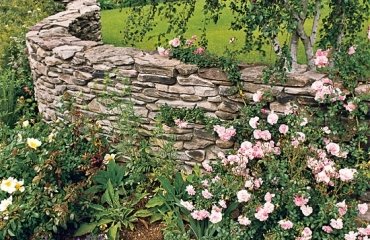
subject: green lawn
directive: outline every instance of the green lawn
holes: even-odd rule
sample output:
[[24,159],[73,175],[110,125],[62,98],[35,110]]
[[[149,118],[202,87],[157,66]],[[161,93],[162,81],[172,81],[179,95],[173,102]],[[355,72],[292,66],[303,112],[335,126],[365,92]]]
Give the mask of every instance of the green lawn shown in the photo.
[[[233,31],[229,29],[230,24],[232,20],[232,14],[229,9],[225,9],[217,24],[211,23],[208,27],[207,36],[209,41],[208,50],[222,56],[226,46],[230,47],[229,43],[229,39],[236,36],[237,42],[233,47],[236,48],[241,47],[244,41],[244,36],[242,31]],[[106,43],[118,46],[122,46],[122,36],[120,32],[124,27],[129,10],[128,8],[121,9],[123,10],[118,9],[102,11],[101,15],[102,23],[102,29],[103,41]],[[254,52],[241,56],[240,58],[243,62],[252,63],[270,63],[274,60],[275,56],[273,52],[272,47],[269,45],[264,48],[267,54],[264,58],[259,52]],[[194,16],[189,20],[189,28],[185,36],[190,38],[190,37],[195,34],[199,36],[201,32],[199,29],[203,18],[201,9],[205,0],[200,0],[197,4]],[[156,41],[147,39],[143,42],[137,43],[136,47],[146,50],[154,50],[155,48]],[[163,21],[154,30],[149,33],[149,35],[155,35],[164,31],[167,27]],[[302,44],[299,45],[298,59],[300,63],[305,62],[305,56]],[[286,34],[279,37],[279,42],[289,41],[289,36]],[[305,30],[310,31],[313,22],[307,22]],[[176,36],[168,36],[169,40],[170,39]],[[322,13],[327,14],[327,10]]]

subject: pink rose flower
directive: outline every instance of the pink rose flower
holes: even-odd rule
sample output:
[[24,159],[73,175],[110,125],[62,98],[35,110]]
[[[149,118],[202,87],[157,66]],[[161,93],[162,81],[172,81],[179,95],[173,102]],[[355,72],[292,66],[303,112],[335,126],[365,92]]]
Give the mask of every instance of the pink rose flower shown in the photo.
[[356,51],[356,47],[355,46],[351,46],[348,50],[348,55],[353,55]]
[[253,94],[253,98],[252,96],[254,102],[261,102],[261,101],[263,97],[263,92],[259,90],[257,92]]
[[262,208],[259,208],[255,214],[254,216],[260,221],[266,221],[268,219],[269,215],[269,214],[266,209]]
[[326,145],[326,150],[331,154],[335,156],[338,156],[340,152],[340,146],[338,144],[331,142],[330,143]]
[[335,229],[342,229],[343,227],[343,223],[342,219],[338,218],[339,219],[331,219],[330,222],[330,226]]
[[263,130],[265,131],[261,131],[260,134],[260,138],[266,141],[270,140],[271,138],[271,133],[267,130]]
[[203,47],[199,47],[195,50],[194,51],[193,53],[197,55],[201,55],[204,54],[205,50]]
[[275,112],[273,111],[268,115],[267,120],[267,122],[271,125],[272,125],[276,124],[279,118],[277,114],[273,113]]
[[249,120],[249,125],[254,129],[256,129],[258,125],[259,117],[254,117]]
[[264,200],[267,202],[271,202],[273,197],[275,197],[275,194],[271,194],[270,192],[267,192],[264,197]]
[[208,172],[212,172],[213,170],[212,166],[210,165],[208,161],[203,161],[202,164],[203,168]]
[[210,222],[214,224],[218,223],[219,222],[222,220],[222,213],[218,211],[212,210],[210,215],[209,218]]
[[175,119],[174,121],[176,125],[180,128],[185,128],[189,125],[188,124],[187,122],[180,119]]
[[355,109],[356,111],[357,105],[356,104],[352,102],[348,102],[348,104],[344,104],[345,109],[350,112],[354,111]]
[[322,226],[322,228],[321,228],[324,232],[329,233],[330,233],[334,230],[329,226]]
[[347,211],[347,204],[345,203],[345,199],[344,201],[337,203],[336,206],[338,209],[338,211],[341,216],[345,215],[345,214]]
[[175,48],[180,46],[181,44],[181,42],[179,38],[175,38],[171,40],[170,39],[169,43],[172,47],[176,47]]
[[238,217],[238,221],[240,225],[242,225],[247,226],[251,224],[251,221],[246,217],[241,215]]
[[293,227],[293,223],[291,221],[287,220],[281,220],[278,222],[281,228],[285,230],[291,229]]
[[362,203],[364,204],[358,204],[358,209],[360,214],[365,214],[368,210],[368,204],[366,203]]
[[346,233],[344,239],[347,240],[356,240],[358,235],[358,233],[353,232],[355,231],[350,231],[347,235]]
[[330,131],[329,127],[326,126],[322,128],[323,132],[327,134],[330,134],[331,133],[331,129]]
[[339,175],[340,179],[344,182],[348,182],[352,180],[353,180],[355,172],[356,174],[357,172],[357,170],[355,169],[343,168],[345,169],[340,169],[339,171]]
[[223,208],[227,208],[227,206],[225,200],[221,200],[217,203]]
[[281,124],[279,128],[279,132],[284,135],[289,131],[289,126],[285,124]]
[[307,125],[308,121],[308,119],[306,118],[301,119],[303,120],[300,124],[300,126],[304,126]]
[[193,186],[191,185],[187,185],[186,187],[186,191],[188,194],[192,196],[196,194],[196,192]]
[[208,191],[210,190],[206,189],[202,191],[202,196],[206,199],[211,199],[213,196],[214,195],[210,192]]
[[323,51],[320,49],[318,49],[315,55],[314,64],[319,68],[321,68],[327,66],[329,62],[328,55],[329,51],[328,50],[324,51]]
[[302,212],[304,216],[308,216],[312,214],[313,210],[312,207],[311,207],[307,205],[304,205],[300,207],[300,209]]
[[239,190],[237,194],[238,202],[248,202],[250,200],[251,196],[251,194],[246,190]]
[[267,202],[263,205],[263,209],[268,213],[272,213],[273,212],[275,208],[274,204],[270,203],[272,202]]
[[181,198],[180,203],[183,207],[184,207],[189,211],[193,211],[194,209],[194,205],[189,201],[183,201]]
[[312,235],[312,230],[310,228],[306,227],[305,227],[302,232],[302,236],[308,238],[310,238]]
[[328,226],[324,226],[323,225],[322,230],[327,233],[331,233],[333,231],[332,227]]
[[302,196],[298,195],[297,194],[294,198],[294,201],[295,205],[300,207],[306,205],[308,202],[310,200]]
[[170,55],[170,51],[169,50],[162,47],[158,47],[157,50],[159,55],[161,56],[168,57]]
[[214,131],[216,131],[221,140],[225,141],[229,141],[231,138],[232,137],[236,135],[236,130],[232,127],[226,129],[225,127],[217,125],[214,126]]
[[203,209],[204,210],[196,210],[191,213],[191,215],[193,219],[201,221],[202,220],[206,219],[210,215],[208,211]]

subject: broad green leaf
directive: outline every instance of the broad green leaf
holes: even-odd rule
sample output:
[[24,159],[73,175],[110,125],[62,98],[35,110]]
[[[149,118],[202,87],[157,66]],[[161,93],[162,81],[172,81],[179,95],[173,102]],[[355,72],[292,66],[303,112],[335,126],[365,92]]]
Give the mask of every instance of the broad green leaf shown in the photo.
[[163,198],[157,197],[158,196],[151,198],[145,206],[147,208],[152,208],[158,206],[160,206],[164,204]]
[[108,231],[108,239],[111,240],[116,240],[118,229],[120,229],[121,225],[122,224],[118,223],[115,225],[110,227]]
[[85,235],[92,232],[97,226],[98,224],[95,222],[91,223],[85,223],[80,226],[77,230],[74,235],[76,237]]

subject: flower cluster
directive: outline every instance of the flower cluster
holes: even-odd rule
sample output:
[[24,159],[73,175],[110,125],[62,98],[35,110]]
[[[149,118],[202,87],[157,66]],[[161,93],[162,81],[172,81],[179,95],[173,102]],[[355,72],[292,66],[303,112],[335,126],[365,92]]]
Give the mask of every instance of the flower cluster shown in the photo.
[[[23,180],[18,181],[18,180],[12,177],[10,177],[6,179],[1,180],[0,189],[3,191],[8,193],[9,194],[13,194],[18,191],[19,192],[23,192],[25,191],[24,182]],[[12,204],[13,200],[13,196],[11,196],[6,199],[2,200],[0,203],[0,212],[2,212],[6,211],[8,207]]]
[[234,127],[226,128],[222,126],[218,125],[215,125],[214,128],[214,132],[215,130],[221,140],[225,141],[229,141],[232,137],[236,135],[236,129],[235,131]]
[[318,49],[316,52],[315,56],[314,63],[318,68],[321,68],[327,66],[329,63],[328,55],[329,55],[330,50],[327,50],[323,51],[322,49]]
[[[189,48],[192,47],[194,47],[194,43],[197,41],[197,37],[198,36],[194,35],[189,39],[185,40],[185,45],[179,37],[177,37],[169,41],[169,43],[168,43],[172,49],[174,48],[178,48],[182,45]],[[161,56],[167,57],[170,56],[171,52],[171,49],[164,48],[160,46],[161,47],[157,47],[158,54]],[[195,47],[193,51],[193,54],[198,55],[203,55],[205,51],[205,48],[201,47]]]

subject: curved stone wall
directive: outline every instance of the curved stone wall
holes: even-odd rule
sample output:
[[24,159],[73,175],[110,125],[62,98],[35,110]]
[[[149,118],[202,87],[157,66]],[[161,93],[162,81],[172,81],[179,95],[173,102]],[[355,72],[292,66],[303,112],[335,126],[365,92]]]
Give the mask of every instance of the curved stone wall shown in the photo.
[[[309,87],[313,81],[321,79],[324,75],[313,72],[304,72],[290,75],[290,79],[286,83],[273,86],[264,85],[261,80],[262,66],[247,66],[241,67],[242,78],[244,91],[243,99],[228,80],[226,75],[218,69],[200,69],[196,66],[184,64],[177,60],[164,58],[156,54],[151,54],[132,48],[115,47],[101,44],[99,7],[96,0],[59,0],[66,3],[66,10],[43,20],[32,28],[26,36],[30,63],[35,87],[35,93],[39,110],[47,122],[63,115],[58,110],[63,95],[67,93],[74,98],[75,106],[88,115],[97,115],[103,112],[111,116],[100,122],[105,130],[112,130],[117,112],[108,111],[104,100],[101,95],[107,93],[114,93],[119,95],[121,99],[128,99],[124,92],[129,84],[132,90],[131,99],[134,103],[135,112],[143,118],[141,133],[145,135],[150,135],[150,131],[154,128],[154,118],[160,106],[166,104],[176,107],[200,107],[209,115],[226,120],[235,118],[244,101],[250,99],[253,93],[260,89],[271,89],[275,100],[270,103],[270,108],[277,112],[283,112],[288,102],[294,100],[301,104],[306,105],[314,104],[313,95]],[[197,162],[215,159],[218,152],[224,149],[233,148],[233,143],[216,140],[215,135],[204,130],[204,126],[192,125],[185,129],[165,127],[166,133],[175,135],[175,146],[178,151],[178,159],[190,166]],[[370,84],[364,84],[355,89],[359,93],[370,92]],[[370,201],[370,193],[362,197],[364,201]],[[370,219],[370,215],[364,218]]]
[[[35,85],[35,92],[40,112],[47,122],[62,114],[57,110],[63,96],[66,92],[73,97],[76,105],[83,112],[90,115],[95,115],[101,113],[108,113],[113,115],[100,123],[108,130],[114,126],[115,113],[109,112],[101,97],[102,93],[111,92],[121,95],[122,99],[127,98],[123,92],[129,83],[132,89],[132,97],[136,113],[143,118],[142,133],[149,134],[154,125],[154,118],[160,106],[166,104],[176,107],[198,107],[204,109],[208,115],[218,117],[226,120],[235,118],[244,101],[250,99],[253,93],[260,89],[270,88],[276,100],[270,103],[270,108],[277,112],[283,112],[288,101],[295,100],[302,104],[314,104],[312,93],[309,87],[314,80],[322,79],[323,75],[313,72],[291,74],[288,82],[272,87],[261,83],[262,66],[247,66],[241,67],[243,85],[244,91],[243,100],[234,86],[228,80],[226,74],[218,69],[199,69],[195,66],[184,64],[177,60],[165,58],[155,54],[150,54],[136,49],[103,45],[100,41],[100,8],[95,0],[62,0],[66,3],[66,10],[43,20],[32,28],[27,35],[27,45],[32,72]],[[177,135],[175,145],[179,152],[179,159],[190,165],[208,159],[215,159],[217,153],[222,149],[232,148],[234,143],[216,141],[214,135],[205,131],[202,126],[196,125],[186,129],[166,128],[166,132]],[[369,90],[369,85],[360,86],[359,91],[365,91]]]

